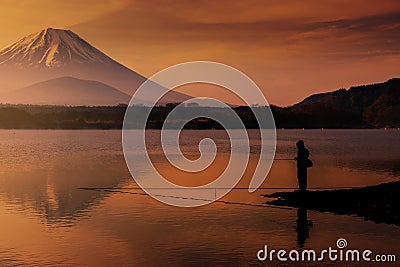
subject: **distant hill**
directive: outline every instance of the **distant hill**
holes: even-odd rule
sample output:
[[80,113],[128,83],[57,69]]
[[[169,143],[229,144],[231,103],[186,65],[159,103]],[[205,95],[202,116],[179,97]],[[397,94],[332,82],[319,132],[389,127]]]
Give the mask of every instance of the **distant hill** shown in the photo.
[[349,90],[341,89],[331,92],[313,95],[308,97],[299,103],[287,108],[283,108],[275,107],[275,114],[277,118],[281,117],[282,127],[309,128],[317,128],[322,127],[331,128],[386,127],[400,127],[400,78],[394,78],[385,82],[375,84],[352,87]]
[[71,77],[61,77],[38,83],[0,95],[0,99],[2,103],[19,104],[52,105],[90,106],[110,106],[129,103],[130,96],[112,87],[100,82],[88,80],[83,80]]

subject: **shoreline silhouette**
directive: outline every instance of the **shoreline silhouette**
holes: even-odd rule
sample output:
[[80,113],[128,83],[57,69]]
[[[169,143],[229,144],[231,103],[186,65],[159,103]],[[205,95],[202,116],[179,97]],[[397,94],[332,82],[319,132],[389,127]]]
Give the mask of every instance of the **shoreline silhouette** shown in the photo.
[[283,206],[299,208],[324,212],[329,212],[344,215],[356,215],[368,220],[378,223],[394,224],[400,227],[400,181],[396,181],[372,186],[368,186],[361,188],[329,190],[308,191],[278,192],[262,196],[276,199],[266,202],[266,204],[278,206]]
[[[277,129],[351,129],[394,128],[400,129],[400,118],[395,111],[400,110],[399,94],[400,78],[394,78],[382,83],[353,87],[347,90],[343,89],[327,93],[312,95],[292,106],[282,107],[271,105],[267,107],[231,106],[235,112],[241,119],[247,129],[259,129],[258,123],[253,113],[264,113],[266,108],[271,108]],[[89,106],[89,102],[83,106],[57,105],[6,104],[4,99],[0,97],[0,102],[4,102],[0,106],[0,129],[121,129],[124,116],[127,107],[127,103],[111,106]],[[138,106],[132,107],[139,112],[152,108],[147,126],[148,129],[160,129],[169,113],[175,108],[178,103],[168,103],[154,107]],[[200,111],[210,115],[219,114],[227,120],[231,120],[231,113],[224,108],[218,107],[208,107],[193,104],[187,107],[187,115]],[[222,129],[221,125],[213,120],[204,117],[191,120],[185,127],[191,129]],[[55,103],[63,103],[66,97],[60,95]],[[77,92],[86,88],[83,84]],[[124,97],[129,99],[128,94]],[[135,125],[130,125],[134,129]]]

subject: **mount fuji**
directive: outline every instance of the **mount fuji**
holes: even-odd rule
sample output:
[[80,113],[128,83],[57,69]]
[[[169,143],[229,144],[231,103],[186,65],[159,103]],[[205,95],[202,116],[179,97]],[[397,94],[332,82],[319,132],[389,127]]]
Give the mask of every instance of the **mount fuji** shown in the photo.
[[[103,83],[101,92],[105,98],[118,95],[119,99],[126,99],[114,91],[116,89],[127,95],[132,95],[136,90],[147,78],[122,65],[94,47],[70,30],[47,28],[37,33],[31,34],[8,46],[0,51],[0,94],[8,96],[12,95],[13,102],[18,102],[18,92],[26,94],[31,90],[37,90],[36,96],[43,92],[43,99],[39,103],[50,103],[55,101],[47,101],[45,92],[51,91],[50,85],[57,91],[58,99],[62,99],[64,90],[68,90],[68,81],[72,81],[71,86],[79,85],[80,90],[72,90],[77,99],[87,99],[87,94],[97,92],[92,88],[95,84],[99,89],[99,83]],[[161,99],[159,103],[180,102],[190,99],[192,97],[173,91],[171,91]],[[160,85],[154,84],[152,92],[148,92],[149,96],[160,90],[165,90]],[[0,95],[0,102],[5,103],[8,97],[4,98]],[[57,79],[63,77],[71,77],[79,80],[69,79]],[[24,103],[29,102],[29,97],[24,96]],[[79,101],[74,101],[81,105],[90,104]],[[69,98],[73,97],[70,92],[65,92]],[[114,104],[117,99],[111,99],[110,104]],[[111,90],[108,95],[105,88]],[[85,93],[84,98],[79,93]],[[101,100],[102,104],[108,102]],[[46,88],[40,88],[43,84]],[[88,89],[84,86],[85,82]]]

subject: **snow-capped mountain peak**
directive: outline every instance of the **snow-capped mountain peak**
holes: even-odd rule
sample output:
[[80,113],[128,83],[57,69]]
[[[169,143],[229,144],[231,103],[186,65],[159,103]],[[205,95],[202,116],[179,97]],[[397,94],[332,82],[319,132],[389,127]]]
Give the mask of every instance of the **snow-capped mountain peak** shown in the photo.
[[[130,95],[132,95],[143,82],[147,80],[145,77],[119,63],[106,55],[94,47],[70,30],[47,28],[37,33],[31,34],[8,46],[0,51],[0,92],[15,91],[18,99],[23,100],[26,96],[30,97],[29,90],[36,91],[38,90],[45,95],[50,94],[50,86],[53,86],[55,92],[69,91],[81,84],[71,82],[71,86],[65,86],[58,80],[53,80],[62,77],[72,77],[76,79],[86,80],[99,82]],[[177,102],[181,102],[190,98],[189,96],[175,92],[169,92],[167,96],[161,101],[164,103]],[[159,85],[154,84],[154,89],[147,92],[150,100],[150,96],[166,90]],[[46,83],[47,88],[43,88],[43,82],[50,80],[58,82]],[[83,97],[83,90],[81,95],[76,94],[76,98]],[[28,87],[34,84],[36,87]],[[66,96],[67,92],[61,95]],[[24,88],[28,90],[18,90]],[[3,101],[7,100],[4,96]],[[64,103],[73,103],[65,101]],[[143,97],[143,101],[147,100]]]
[[0,65],[16,65],[22,67],[40,67],[51,68],[69,65],[75,63],[101,62],[102,63],[110,62],[112,60],[103,53],[92,46],[70,30],[48,28],[39,32],[29,35],[10,45],[0,51]]

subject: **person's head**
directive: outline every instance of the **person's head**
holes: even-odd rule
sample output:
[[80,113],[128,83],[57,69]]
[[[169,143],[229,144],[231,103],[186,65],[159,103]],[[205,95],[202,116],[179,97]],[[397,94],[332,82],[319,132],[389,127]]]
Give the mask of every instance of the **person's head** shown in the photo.
[[303,140],[300,140],[296,142],[297,149],[298,148],[304,148],[305,147],[304,142]]

